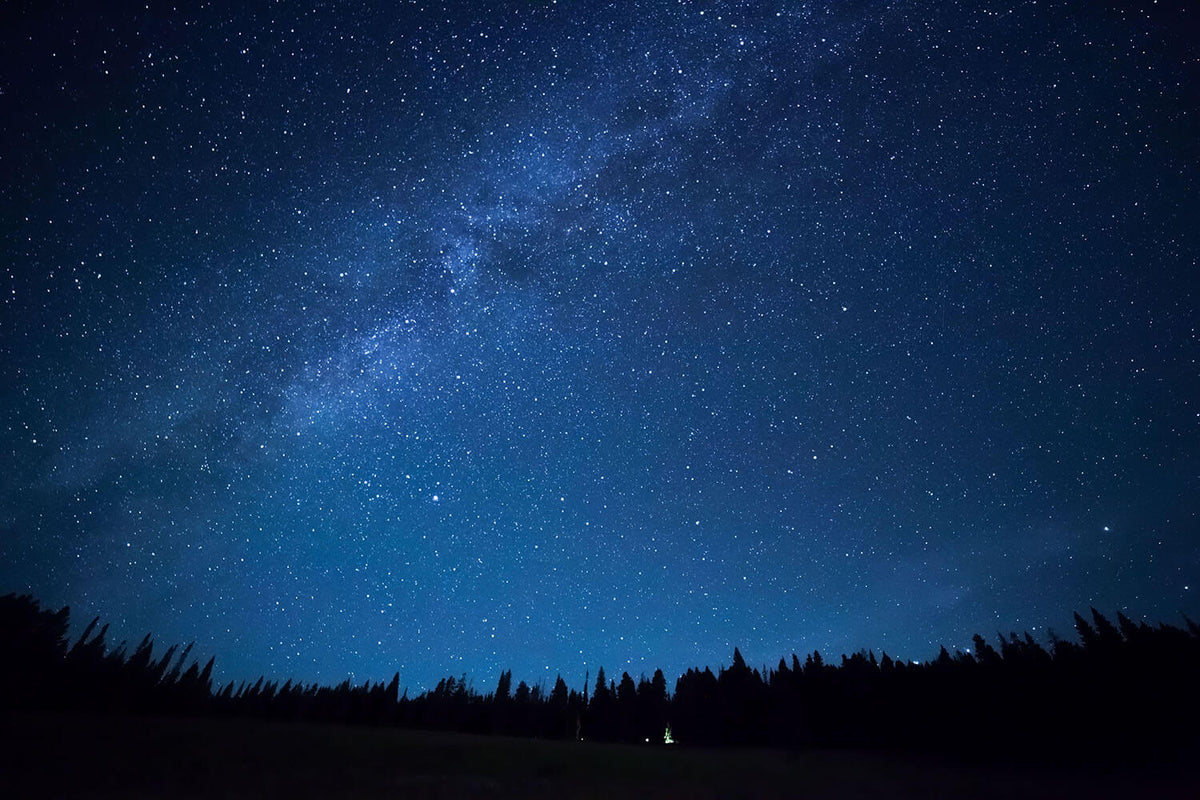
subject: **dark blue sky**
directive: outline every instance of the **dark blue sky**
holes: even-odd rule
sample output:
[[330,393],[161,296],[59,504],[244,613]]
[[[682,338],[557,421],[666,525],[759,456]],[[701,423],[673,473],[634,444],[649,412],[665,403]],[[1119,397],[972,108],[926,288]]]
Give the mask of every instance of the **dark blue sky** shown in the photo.
[[195,642],[224,678],[385,679],[398,669],[412,690],[464,671],[486,689],[504,667],[526,681],[641,672],[726,662],[736,644],[754,665],[819,647],[828,657],[866,647],[920,660],[997,630],[1070,631],[1070,612],[1091,606],[1159,621],[1200,614],[1200,337],[1197,333],[1200,236],[1200,73],[1187,4],[1108,4],[559,2],[391,3],[352,12],[338,4],[216,3],[204,8],[24,3],[0,11],[0,359],[0,587],[113,621],[116,637]]

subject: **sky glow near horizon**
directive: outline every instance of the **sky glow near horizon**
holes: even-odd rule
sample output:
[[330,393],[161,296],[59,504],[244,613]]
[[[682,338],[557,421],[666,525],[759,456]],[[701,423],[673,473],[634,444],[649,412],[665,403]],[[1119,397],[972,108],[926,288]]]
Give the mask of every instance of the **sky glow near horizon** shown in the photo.
[[718,3],[393,3],[349,13],[334,6],[253,2],[198,10],[9,9],[0,31],[0,198],[4,211],[0,348],[8,378],[0,388],[0,587],[113,622],[112,640],[194,641],[222,679],[385,680],[398,670],[412,691],[462,673],[489,690],[502,668],[529,682],[647,673],[726,663],[736,645],[755,666],[819,648],[827,659],[865,647],[919,660],[1001,630],[1068,633],[1073,609],[1176,622],[1197,603],[1200,425],[1197,314],[1200,144],[1192,13],[1172,4]]

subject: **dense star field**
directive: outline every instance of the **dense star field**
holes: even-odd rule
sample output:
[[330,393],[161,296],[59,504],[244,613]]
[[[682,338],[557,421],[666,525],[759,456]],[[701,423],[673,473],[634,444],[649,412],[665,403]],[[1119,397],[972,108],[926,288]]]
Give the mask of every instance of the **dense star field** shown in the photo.
[[0,360],[0,587],[114,622],[110,640],[193,641],[221,678],[385,679],[397,670],[411,691],[464,671],[486,690],[503,668],[530,682],[663,671],[726,662],[736,644],[752,666],[818,647],[827,657],[865,647],[922,660],[996,630],[1071,631],[1071,611],[1091,606],[1153,621],[1200,615],[1200,335],[1197,330],[1200,236],[1200,72],[1188,3],[1026,3],[393,2],[361,10],[329,3],[9,4],[0,13]]

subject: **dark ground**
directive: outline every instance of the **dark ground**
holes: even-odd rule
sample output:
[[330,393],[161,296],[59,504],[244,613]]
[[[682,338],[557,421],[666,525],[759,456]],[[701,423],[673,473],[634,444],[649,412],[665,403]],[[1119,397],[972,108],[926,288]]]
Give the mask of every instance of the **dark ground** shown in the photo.
[[1181,762],[1139,767],[1059,768],[949,762],[926,758],[843,751],[794,753],[766,750],[716,750],[550,742],[380,729],[238,721],[22,714],[0,717],[0,795],[8,797],[441,798],[837,798],[893,797],[904,798],[1200,798],[1200,781],[1195,768]]

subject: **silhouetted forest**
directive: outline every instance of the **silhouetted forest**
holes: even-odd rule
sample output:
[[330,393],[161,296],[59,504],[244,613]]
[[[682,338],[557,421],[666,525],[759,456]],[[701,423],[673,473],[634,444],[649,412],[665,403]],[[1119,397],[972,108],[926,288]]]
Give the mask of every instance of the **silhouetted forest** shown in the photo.
[[73,644],[69,639],[69,608],[49,611],[29,596],[0,596],[0,709],[138,713],[346,723],[559,739],[744,746],[880,748],[1016,756],[1148,757],[1194,745],[1200,700],[1200,627],[1185,618],[1186,628],[1136,622],[1119,613],[1115,623],[1091,608],[1090,619],[1075,614],[1076,642],[1055,637],[1042,645],[1028,633],[974,637],[974,651],[949,653],[945,648],[929,663],[905,662],[864,650],[828,663],[819,652],[782,659],[773,667],[752,668],[735,648],[729,667],[689,669],[670,690],[661,669],[651,676],[610,678],[602,669],[581,689],[570,688],[560,675],[550,688],[514,681],[506,670],[491,692],[479,693],[465,677],[449,677],[414,698],[401,691],[398,673],[388,682],[328,686],[267,679],[213,686],[213,658],[202,664],[192,657],[192,646],[172,646],[157,655],[150,635],[134,647],[107,643],[108,628],[95,619]]

